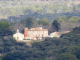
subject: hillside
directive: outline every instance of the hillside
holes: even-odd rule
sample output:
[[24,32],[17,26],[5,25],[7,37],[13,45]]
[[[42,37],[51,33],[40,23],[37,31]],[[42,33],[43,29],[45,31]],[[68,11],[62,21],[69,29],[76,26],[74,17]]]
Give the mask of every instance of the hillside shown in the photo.
[[80,44],[80,27],[77,27],[73,29],[74,30],[69,33],[61,35],[61,37],[59,38],[46,38],[45,41],[34,43],[33,42],[32,47],[27,46],[25,43],[19,43],[17,42],[13,39],[9,37],[0,37],[1,44],[0,45],[1,60],[80,60],[80,46],[79,48]]
[[[0,0],[0,20],[1,18],[10,19],[7,17],[13,17],[20,18],[17,20],[22,19],[26,16],[26,17],[31,16],[32,16],[38,19],[43,19],[41,18],[45,17],[49,20],[51,21],[52,20],[56,17],[60,17],[66,15],[64,14],[69,13],[67,14],[68,16],[70,12],[75,14],[76,10],[77,11],[80,11],[80,7],[79,9],[80,5],[79,6],[80,2],[80,1],[76,0],[77,1],[69,0],[23,0],[25,1],[21,0]],[[79,14],[78,12],[76,13]]]

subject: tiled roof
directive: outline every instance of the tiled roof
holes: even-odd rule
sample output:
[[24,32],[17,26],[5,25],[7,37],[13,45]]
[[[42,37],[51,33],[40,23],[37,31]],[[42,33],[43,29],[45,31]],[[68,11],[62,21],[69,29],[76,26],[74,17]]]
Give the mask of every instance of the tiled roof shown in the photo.
[[49,35],[56,35],[56,34],[60,35],[65,34],[70,32],[72,31],[65,31],[61,32],[54,32]]
[[48,29],[36,28],[30,28],[32,29],[28,29],[28,31],[47,31]]
[[64,34],[71,32],[72,31],[65,31],[61,32],[58,32],[59,35]]

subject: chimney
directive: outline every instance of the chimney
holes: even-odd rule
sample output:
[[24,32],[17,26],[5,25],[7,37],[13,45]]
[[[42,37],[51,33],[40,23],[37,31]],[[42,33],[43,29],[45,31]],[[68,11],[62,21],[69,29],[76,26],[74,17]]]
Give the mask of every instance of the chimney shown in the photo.
[[24,39],[27,39],[27,32],[28,28],[25,28],[24,31]]

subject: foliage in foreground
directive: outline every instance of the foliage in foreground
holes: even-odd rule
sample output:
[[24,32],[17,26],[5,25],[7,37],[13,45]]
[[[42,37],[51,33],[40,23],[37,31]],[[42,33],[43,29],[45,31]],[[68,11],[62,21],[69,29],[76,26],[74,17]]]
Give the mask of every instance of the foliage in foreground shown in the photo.
[[12,35],[12,30],[11,32],[10,25],[11,27],[10,23],[6,22],[0,21],[0,36],[3,36]]
[[0,47],[0,53],[3,54],[4,52],[4,58],[3,56],[2,60],[80,60],[80,27],[77,27],[73,29],[74,30],[69,33],[61,35],[61,37],[59,38],[46,38],[45,41],[39,42],[32,44],[32,47],[28,47],[25,43],[20,42],[20,43],[17,42],[13,39],[12,39],[9,37],[5,39],[4,38],[0,38],[0,42],[1,40],[0,45],[1,49]]

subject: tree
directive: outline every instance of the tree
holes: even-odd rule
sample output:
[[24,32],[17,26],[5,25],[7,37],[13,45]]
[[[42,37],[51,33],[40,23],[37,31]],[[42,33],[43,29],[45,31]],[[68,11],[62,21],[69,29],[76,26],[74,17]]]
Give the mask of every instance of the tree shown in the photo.
[[64,53],[60,54],[60,56],[56,59],[59,60],[78,60],[75,55],[69,54],[71,53]]
[[10,52],[5,55],[6,56],[1,59],[3,60],[26,60],[22,51],[17,51],[13,52]]
[[10,28],[11,24],[7,22],[0,21],[0,36],[5,36],[12,35],[12,32]]
[[20,21],[20,23],[24,25],[26,27],[31,28],[33,25],[36,19],[32,17],[29,17],[25,19]]
[[56,19],[55,19],[52,24],[52,27],[50,28],[50,32],[59,31],[60,27],[60,23],[58,23]]
[[38,21],[38,24],[42,24],[44,26],[45,25],[49,25],[49,21],[44,17],[43,19]]
[[24,29],[25,27],[23,24],[17,23],[14,25],[13,26],[13,32],[17,32],[16,31],[18,28],[21,33]]

